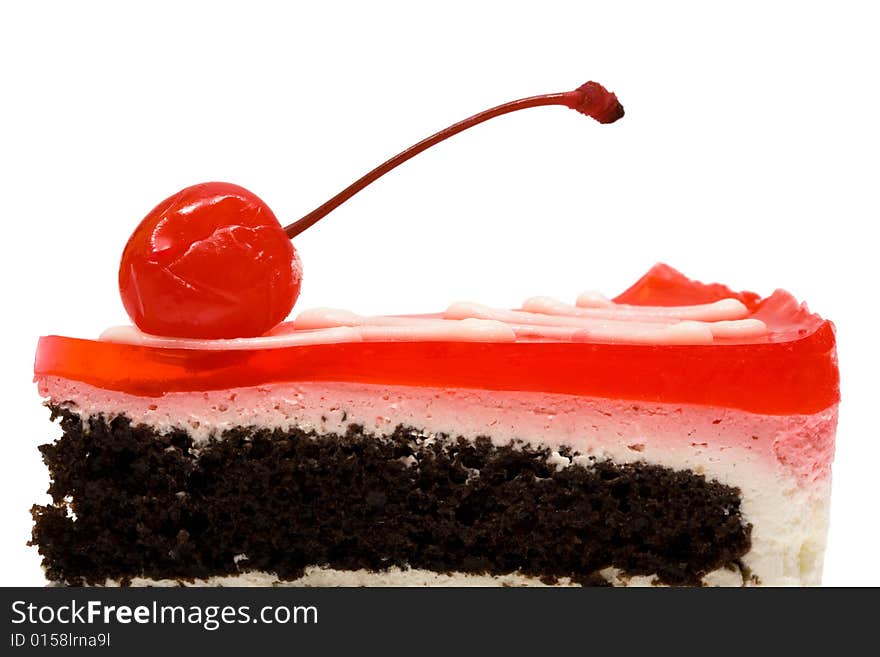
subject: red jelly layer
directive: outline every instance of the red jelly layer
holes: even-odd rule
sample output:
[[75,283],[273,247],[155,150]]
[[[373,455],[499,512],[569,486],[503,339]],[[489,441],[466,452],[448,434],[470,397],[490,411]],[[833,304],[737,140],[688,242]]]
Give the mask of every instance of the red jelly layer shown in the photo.
[[767,414],[815,413],[839,401],[839,384],[833,324],[811,313],[784,291],[763,299],[752,293],[735,293],[723,286],[694,283],[666,265],[658,265],[614,301],[639,305],[678,305],[710,302],[736,296],[768,325],[768,335],[758,341],[686,346],[549,342],[507,343],[455,342],[364,342],[298,346],[259,350],[212,351],[157,348],[52,336],[40,338],[35,363],[35,377],[58,376],[113,390],[144,396],[158,396],[170,392],[213,390],[280,382],[313,381],[343,381],[380,384],[532,391],[672,403],[690,403],[735,408]]

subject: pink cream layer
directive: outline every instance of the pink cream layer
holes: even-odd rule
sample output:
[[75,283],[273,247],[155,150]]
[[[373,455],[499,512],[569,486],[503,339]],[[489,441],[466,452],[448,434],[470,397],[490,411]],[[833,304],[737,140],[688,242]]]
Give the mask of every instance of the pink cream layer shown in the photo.
[[804,486],[829,480],[838,405],[810,415],[767,415],[720,407],[602,399],[575,395],[511,391],[315,382],[287,383],[209,391],[168,393],[159,398],[136,396],[54,376],[37,377],[41,394],[57,404],[64,404],[84,417],[122,415],[162,431],[185,429],[197,440],[206,440],[236,426],[283,428],[298,427],[319,432],[343,432],[349,424],[362,424],[366,430],[380,435],[391,432],[399,423],[427,433],[444,433],[472,438],[484,434],[500,444],[516,439],[557,449],[566,446],[584,455],[666,462],[673,460],[688,468],[730,459],[734,467],[767,466]]

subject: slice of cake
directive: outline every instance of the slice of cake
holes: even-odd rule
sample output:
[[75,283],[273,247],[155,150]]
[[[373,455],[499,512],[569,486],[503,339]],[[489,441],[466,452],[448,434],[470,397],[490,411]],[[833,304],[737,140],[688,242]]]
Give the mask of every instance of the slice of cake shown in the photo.
[[34,375],[64,435],[40,449],[51,474],[51,504],[34,507],[33,544],[39,548],[48,580],[65,584],[398,585],[574,584],[579,585],[800,585],[820,583],[827,526],[831,468],[839,393],[833,326],[780,290],[766,298],[692,281],[660,264],[614,301],[587,292],[570,305],[547,298],[531,298],[515,311],[461,302],[433,316],[362,317],[346,311],[310,310],[262,337],[220,340],[157,338],[130,328],[110,329],[99,341],[50,336],[39,340]]

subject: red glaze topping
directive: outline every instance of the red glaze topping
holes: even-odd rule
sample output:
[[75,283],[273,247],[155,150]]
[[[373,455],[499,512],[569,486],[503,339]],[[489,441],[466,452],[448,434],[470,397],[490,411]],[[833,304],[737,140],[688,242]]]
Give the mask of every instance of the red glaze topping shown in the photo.
[[757,341],[722,340],[711,345],[684,346],[555,342],[486,343],[482,342],[361,342],[291,346],[271,349],[216,351],[159,348],[51,336],[40,339],[35,366],[35,377],[60,376],[108,389],[144,396],[158,396],[169,392],[211,390],[280,382],[313,381],[346,381],[378,384],[478,388],[576,394],[609,398],[722,406],[769,414],[815,413],[839,401],[839,388],[833,324],[813,314],[789,294],[779,290],[765,300],[750,292],[736,293],[721,285],[706,285],[690,280],[666,265],[658,265],[614,301],[637,305],[672,305],[706,303],[736,296],[768,325],[768,334]]
[[274,214],[262,200],[244,188],[229,183],[211,182],[188,187],[162,202],[143,219],[129,240],[122,255],[119,272],[119,287],[124,306],[135,324],[143,331],[150,334],[196,338],[243,337],[260,335],[279,323],[289,314],[300,291],[301,269],[294,248]]

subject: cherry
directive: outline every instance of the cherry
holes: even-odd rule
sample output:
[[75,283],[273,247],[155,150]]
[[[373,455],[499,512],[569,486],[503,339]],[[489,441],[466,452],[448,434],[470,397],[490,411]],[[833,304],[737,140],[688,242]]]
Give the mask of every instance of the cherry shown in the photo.
[[144,332],[164,336],[213,339],[260,336],[282,321],[290,312],[299,294],[302,274],[301,263],[290,241],[359,191],[404,162],[441,141],[492,118],[530,107],[561,105],[574,109],[603,123],[615,122],[625,114],[615,95],[596,82],[588,82],[573,91],[529,97],[494,107],[453,125],[425,139],[383,163],[295,223],[283,228],[266,204],[250,191],[230,183],[212,182],[191,186],[164,200],[141,221],[124,248],[119,271],[119,286],[123,304],[134,323]]
[[119,286],[124,306],[134,323],[146,333],[191,338],[230,338],[260,335],[283,320],[291,310],[300,290],[301,266],[293,246],[273,213],[263,201],[244,188],[229,183],[211,182],[189,187],[163,201],[147,215],[133,233],[122,255],[119,273]]

